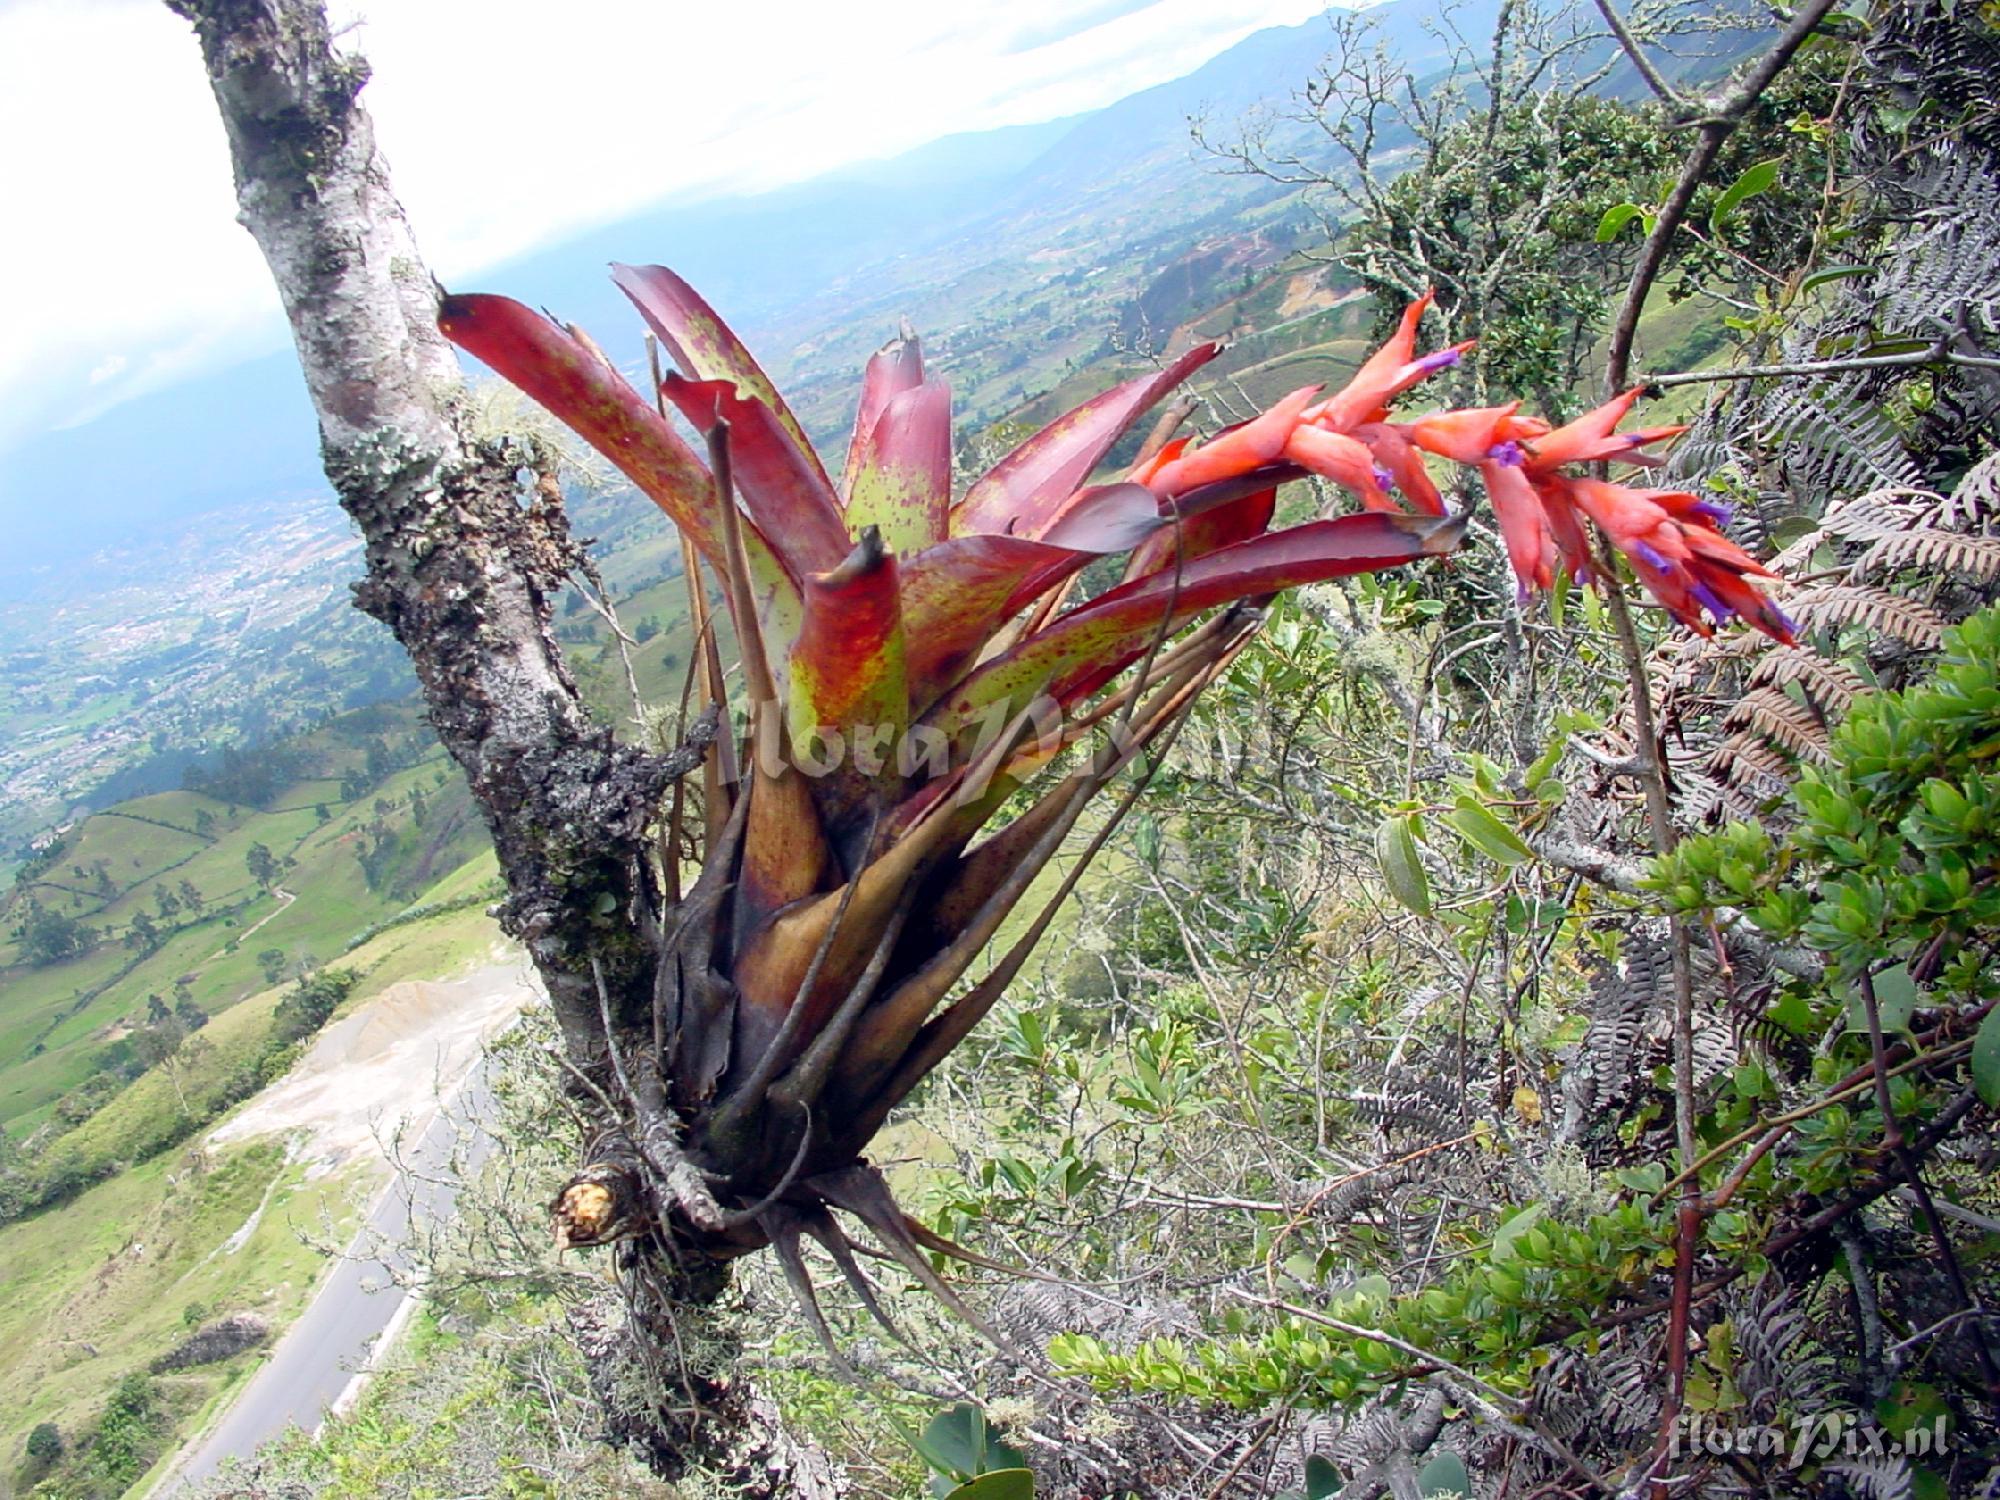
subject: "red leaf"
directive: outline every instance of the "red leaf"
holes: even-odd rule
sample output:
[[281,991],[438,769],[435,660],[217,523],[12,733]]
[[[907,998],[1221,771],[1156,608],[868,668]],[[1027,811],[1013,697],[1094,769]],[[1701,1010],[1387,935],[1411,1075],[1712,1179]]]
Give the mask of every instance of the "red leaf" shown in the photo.
[[1027,604],[1101,556],[1129,550],[1162,526],[1156,499],[1142,486],[1119,484],[1083,491],[1053,524],[1044,540],[989,534],[954,537],[905,561],[902,571],[902,596],[907,645],[908,686],[912,714],[921,714],[958,679],[993,635]]
[[863,452],[872,437],[877,422],[890,399],[902,392],[915,389],[924,383],[924,370],[919,341],[907,331],[872,354],[864,371],[861,393],[840,490],[843,500],[852,493],[856,470]]
[[706,301],[676,274],[664,267],[612,265],[612,279],[629,298],[687,376],[696,380],[729,380],[744,393],[767,406],[798,447],[823,488],[832,489],[805,432],[772,383],[741,341]]
[[972,486],[953,513],[952,534],[1001,533],[1037,537],[1055,510],[1082,486],[1134,420],[1219,351],[1219,344],[1205,343],[1193,347],[1163,371],[1122,383],[1078,407],[1025,441]]
[[813,790],[837,838],[855,824],[880,789],[892,789],[898,782],[896,760],[910,711],[905,675],[905,642],[896,557],[884,549],[879,534],[871,529],[838,569],[805,580],[803,628],[791,655],[791,679],[787,707],[795,762],[824,761],[825,774],[815,774]]
[[1367,513],[1308,523],[1282,532],[1254,537],[1188,563],[1177,580],[1171,570],[1129,582],[1062,616],[1038,634],[983,667],[927,713],[923,722],[957,743],[985,722],[1003,722],[1046,690],[1061,704],[1090,691],[1147,651],[1169,607],[1175,625],[1208,608],[1309,583],[1383,569],[1454,550],[1463,534],[1464,521]]
[[728,423],[731,467],[746,510],[797,579],[838,567],[853,545],[825,478],[789,434],[774,411],[760,400],[745,396],[728,380],[690,381],[669,372],[662,384],[662,392],[698,430],[709,431],[719,420]]
[[719,566],[722,552],[708,470],[654,405],[587,344],[576,339],[546,317],[509,298],[487,294],[447,295],[440,308],[438,326],[443,334],[555,415],[612,463],[663,510],[708,559]]
[[904,557],[943,540],[947,534],[951,484],[951,423],[949,386],[934,380],[892,395],[882,406],[869,438],[850,454],[846,524],[857,535],[864,526],[877,526],[890,549]]
[[1171,526],[1162,528],[1134,553],[1124,576],[1129,580],[1174,567],[1178,556],[1183,564],[1266,532],[1274,515],[1277,490],[1272,486],[1216,502],[1205,503],[1190,517],[1182,521],[1178,536]]

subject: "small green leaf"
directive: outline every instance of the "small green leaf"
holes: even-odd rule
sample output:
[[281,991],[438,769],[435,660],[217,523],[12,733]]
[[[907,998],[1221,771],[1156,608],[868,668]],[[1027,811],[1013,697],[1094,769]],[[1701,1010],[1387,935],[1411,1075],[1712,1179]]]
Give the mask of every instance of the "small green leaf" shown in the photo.
[[1996,1006],[1982,1021],[1976,1034],[1971,1057],[1972,1080],[1980,1097],[1989,1108],[2000,1109],[2000,1006]]
[[1032,1472],[1024,1467],[990,1471],[949,1491],[945,1500],[1033,1500],[1035,1492]]
[[1533,858],[1533,853],[1516,834],[1484,807],[1469,797],[1463,796],[1443,819],[1465,842],[1502,865],[1511,866],[1527,862]]
[[1781,163],[1779,159],[1772,159],[1752,165],[1720,195],[1711,211],[1709,221],[1711,232],[1718,232],[1731,214],[1745,201],[1768,190],[1777,182]]
[[1801,291],[1808,291],[1816,287],[1839,279],[1870,274],[1872,267],[1852,265],[1838,265],[1823,268],[1807,276],[1801,284]]
[[1495,1233],[1488,1258],[1497,1265],[1513,1259],[1518,1255],[1517,1241],[1532,1228],[1545,1214],[1545,1205],[1539,1203],[1531,1205],[1501,1226]]
[[1384,878],[1396,900],[1417,914],[1427,916],[1432,912],[1431,894],[1414,832],[1414,815],[1392,815],[1377,828],[1376,843],[1378,859]]
[[1784,517],[1771,527],[1770,532],[1774,544],[1783,547],[1798,541],[1817,530],[1817,523],[1813,518],[1806,516]]
[[[1906,965],[1898,964],[1874,976],[1872,982],[1882,1029],[1885,1035],[1909,1032],[1913,1013],[1921,993]],[[1848,995],[1849,1030],[1866,1034],[1867,1029],[1866,1008],[1857,986]]]
[[1332,1500],[1342,1487],[1343,1482],[1340,1473],[1330,1460],[1320,1455],[1312,1455],[1307,1458],[1304,1470],[1306,1500]]
[[1418,1491],[1427,1500],[1434,1496],[1451,1495],[1468,1496],[1472,1494],[1471,1480],[1465,1465],[1457,1453],[1443,1452],[1431,1459],[1418,1476]]
[[1595,235],[1596,243],[1609,243],[1615,240],[1628,222],[1641,216],[1643,211],[1638,204],[1623,201],[1608,208],[1601,219]]

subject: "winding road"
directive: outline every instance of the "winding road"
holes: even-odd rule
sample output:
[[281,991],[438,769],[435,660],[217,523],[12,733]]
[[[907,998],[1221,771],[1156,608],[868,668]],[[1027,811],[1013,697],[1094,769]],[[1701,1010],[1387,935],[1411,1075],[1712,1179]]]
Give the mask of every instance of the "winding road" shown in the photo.
[[480,1063],[405,1154],[401,1168],[376,1201],[340,1263],[330,1273],[307,1308],[273,1348],[265,1364],[152,1492],[157,1497],[182,1495],[213,1476],[227,1459],[249,1456],[293,1426],[314,1432],[356,1377],[365,1371],[381,1337],[414,1294],[397,1286],[394,1275],[411,1267],[405,1248],[416,1228],[450,1218],[458,1189],[448,1175],[454,1147],[469,1128],[473,1133],[461,1165],[466,1172],[475,1171],[489,1148],[480,1126],[490,1117],[493,1102]]

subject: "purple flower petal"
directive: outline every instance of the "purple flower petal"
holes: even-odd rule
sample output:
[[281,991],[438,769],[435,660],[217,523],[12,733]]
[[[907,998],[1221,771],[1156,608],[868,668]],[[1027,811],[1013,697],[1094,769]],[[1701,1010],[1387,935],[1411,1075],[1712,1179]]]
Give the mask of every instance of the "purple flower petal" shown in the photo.
[[1518,467],[1524,464],[1526,455],[1520,443],[1513,440],[1506,440],[1490,448],[1487,455],[1490,459],[1506,467]]
[[1644,541],[1636,541],[1632,544],[1631,552],[1650,567],[1662,573],[1670,573],[1673,569],[1668,559],[1656,549]]
[[1725,622],[1735,616],[1737,612],[1729,605],[1721,599],[1703,582],[1696,580],[1691,583],[1691,593],[1708,611],[1717,622]]
[[1718,529],[1726,529],[1733,519],[1733,510],[1729,505],[1716,501],[1702,500],[1692,507],[1692,513],[1708,519]]
[[1421,357],[1416,363],[1419,369],[1426,374],[1458,365],[1461,359],[1461,353],[1455,349],[1446,349]]

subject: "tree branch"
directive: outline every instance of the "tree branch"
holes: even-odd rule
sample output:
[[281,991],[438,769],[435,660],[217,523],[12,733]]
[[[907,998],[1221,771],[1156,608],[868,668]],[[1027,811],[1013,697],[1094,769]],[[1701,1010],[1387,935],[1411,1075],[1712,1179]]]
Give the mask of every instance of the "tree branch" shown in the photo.
[[1642,248],[1613,331],[1606,364],[1606,390],[1614,394],[1626,384],[1633,343],[1648,294],[1663,269],[1674,238],[1725,142],[1833,7],[1835,0],[1805,0],[1773,47],[1711,111],[1701,123],[1699,135]]
[[484,814],[511,891],[503,920],[528,946],[571,1035],[597,1031],[587,952],[600,951],[616,993],[634,992],[650,974],[649,954],[607,951],[596,913],[607,893],[618,910],[643,897],[642,832],[670,781],[699,761],[697,755],[658,756],[615,743],[609,730],[591,720],[551,629],[548,599],[578,554],[555,509],[520,504],[518,475],[534,457],[522,441],[477,435],[462,399],[457,361],[435,326],[438,295],[376,149],[372,123],[358,96],[369,75],[365,61],[336,52],[322,9],[310,0],[167,0],[195,29],[231,149],[241,219],[262,250],[281,296],[319,424],[325,473],[365,541],[367,578],[355,588],[356,604],[388,625],[413,660],[435,731],[462,769]]
[[1629,59],[1646,83],[1661,100],[1676,110],[1684,108],[1686,101],[1645,54],[1638,39],[1618,12],[1611,0],[1595,0],[1597,8]]

